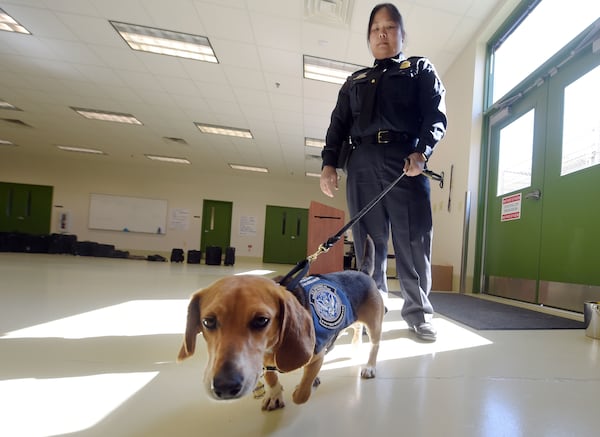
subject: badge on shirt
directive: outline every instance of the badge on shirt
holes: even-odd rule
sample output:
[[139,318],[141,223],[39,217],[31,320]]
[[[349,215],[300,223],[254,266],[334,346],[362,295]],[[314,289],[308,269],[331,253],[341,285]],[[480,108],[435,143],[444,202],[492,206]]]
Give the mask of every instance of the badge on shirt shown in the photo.
[[411,66],[411,62],[407,60],[404,60],[400,65],[400,69],[406,69],[410,67]]

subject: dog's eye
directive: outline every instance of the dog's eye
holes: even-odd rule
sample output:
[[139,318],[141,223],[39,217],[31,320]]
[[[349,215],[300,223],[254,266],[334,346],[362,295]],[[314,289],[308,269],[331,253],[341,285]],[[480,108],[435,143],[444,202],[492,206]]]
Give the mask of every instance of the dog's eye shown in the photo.
[[251,328],[258,330],[266,328],[270,321],[270,319],[266,317],[262,316],[257,316],[252,320],[250,324]]
[[216,329],[217,325],[217,321],[215,317],[206,317],[202,319],[202,324],[205,328],[209,330],[213,330]]

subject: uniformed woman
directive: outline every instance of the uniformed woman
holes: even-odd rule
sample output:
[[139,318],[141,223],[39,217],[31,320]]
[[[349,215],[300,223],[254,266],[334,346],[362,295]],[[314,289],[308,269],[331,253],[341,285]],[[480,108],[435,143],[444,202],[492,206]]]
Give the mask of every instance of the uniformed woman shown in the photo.
[[332,114],[322,155],[323,165],[320,186],[324,194],[332,198],[338,187],[338,176],[336,168],[344,167],[347,174],[347,199],[350,215],[354,216],[405,170],[406,175],[383,199],[352,228],[357,262],[361,263],[367,233],[373,238],[376,249],[376,270],[373,277],[382,293],[387,296],[387,260],[389,235],[391,231],[397,273],[404,301],[402,316],[412,331],[422,340],[435,341],[437,333],[432,323],[433,309],[428,297],[431,287],[431,263],[432,219],[429,180],[422,172],[437,143],[441,140],[446,130],[445,89],[431,62],[423,57],[405,57],[402,52],[405,34],[402,16],[394,5],[387,3],[375,6],[370,15],[368,27],[368,43],[375,60],[373,67],[358,71],[351,75],[340,89],[337,102]]

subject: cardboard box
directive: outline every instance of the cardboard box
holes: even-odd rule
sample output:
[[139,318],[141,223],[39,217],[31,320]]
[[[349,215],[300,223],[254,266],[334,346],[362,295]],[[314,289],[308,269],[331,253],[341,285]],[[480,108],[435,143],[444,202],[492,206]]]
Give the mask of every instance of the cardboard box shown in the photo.
[[452,291],[453,270],[453,266],[436,265],[432,265],[432,291]]
[[[432,291],[453,291],[453,266],[437,265],[432,265]],[[393,256],[388,257],[387,275],[388,279],[396,278],[396,265]]]

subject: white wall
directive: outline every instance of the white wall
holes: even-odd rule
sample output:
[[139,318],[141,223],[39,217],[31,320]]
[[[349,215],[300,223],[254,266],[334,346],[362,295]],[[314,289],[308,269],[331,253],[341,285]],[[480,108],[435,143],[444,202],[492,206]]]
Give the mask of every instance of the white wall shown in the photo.
[[[486,43],[518,4],[520,0],[508,0],[503,2],[487,23],[483,23],[478,36],[469,44],[442,78],[447,91],[448,132],[436,149],[430,163],[430,168],[435,171],[444,171],[446,176],[445,186],[443,190],[433,186],[432,191],[432,202],[434,217],[433,264],[453,265],[453,290],[459,290],[463,249],[463,235],[467,232],[467,245],[464,249],[467,257],[467,265],[464,273],[466,285],[465,291],[472,291],[474,266],[476,262],[475,255],[479,189],[481,150],[484,145],[482,141],[482,133]],[[468,192],[470,199],[470,213],[468,217],[468,230],[465,226],[465,198]],[[446,210],[451,184],[451,211]],[[450,182],[450,167],[454,163],[453,180]]]
[[[453,289],[458,291],[460,284],[461,262],[463,250],[463,238],[465,230],[466,196],[470,196],[469,235],[467,252],[471,259],[474,253],[479,172],[478,171],[481,142],[483,67],[481,58],[486,53],[480,53],[473,43],[459,58],[443,78],[447,91],[448,131],[443,141],[438,145],[430,162],[430,167],[436,171],[445,171],[445,185],[443,191],[434,186],[432,190],[432,203],[434,214],[434,237],[433,254],[434,264],[453,265]],[[472,261],[467,275],[472,277]],[[450,210],[447,209],[450,199]]]
[[[308,208],[311,200],[313,200],[345,210],[345,195],[342,189],[333,201],[320,192],[318,179],[301,177],[275,181],[268,175],[231,172],[227,174],[201,174],[188,167],[174,164],[157,163],[155,172],[151,173],[138,167],[121,167],[102,162],[103,157],[68,155],[60,161],[44,162],[27,160],[15,153],[5,153],[0,161],[0,181],[7,182],[47,185],[54,187],[51,232],[59,232],[58,218],[61,212],[68,211],[70,216],[70,233],[77,235],[80,241],[88,240],[115,245],[118,249],[144,252],[170,252],[171,248],[197,249],[200,245],[202,206],[204,199],[228,201],[233,202],[233,213],[231,243],[239,256],[262,257],[266,205]],[[90,193],[97,193],[167,200],[169,209],[180,208],[189,210],[191,218],[188,231],[168,229],[165,235],[87,229]],[[257,217],[257,232],[255,236],[240,236],[239,223],[242,216]]]

